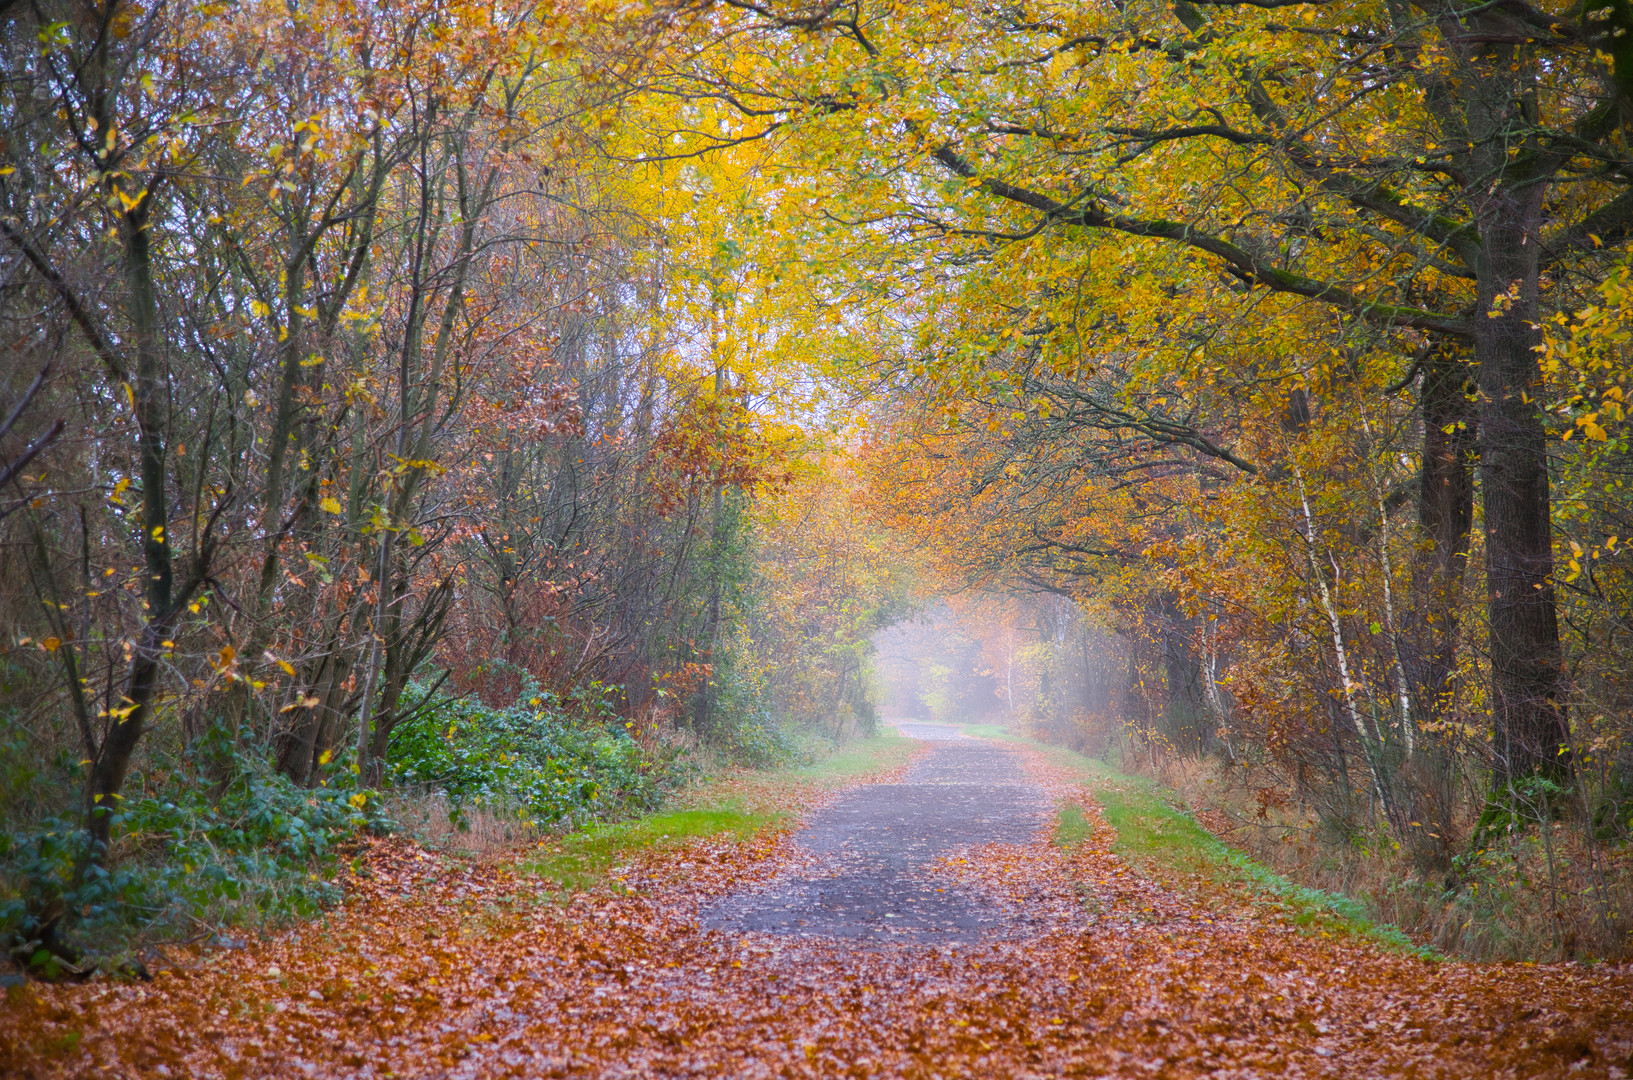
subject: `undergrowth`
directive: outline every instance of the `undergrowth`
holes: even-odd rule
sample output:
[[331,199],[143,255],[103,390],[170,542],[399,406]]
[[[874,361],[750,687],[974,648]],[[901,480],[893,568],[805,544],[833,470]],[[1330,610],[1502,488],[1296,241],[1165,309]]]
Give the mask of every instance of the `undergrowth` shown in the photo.
[[310,917],[340,898],[334,879],[336,850],[366,826],[384,827],[375,793],[358,789],[348,769],[326,766],[314,788],[300,788],[225,733],[215,730],[180,753],[152,756],[112,815],[112,843],[100,864],[87,858],[89,841],[73,798],[83,785],[80,763],[62,759],[51,766],[24,767],[17,761],[18,740],[4,743],[7,775],[23,784],[9,791],[7,826],[0,834],[0,940],[12,956],[50,976],[63,962],[42,946],[42,936],[59,922],[72,927],[72,945],[102,966],[122,964],[151,943],[205,936],[228,928],[279,923]]
[[49,755],[7,714],[0,720],[0,953],[51,977],[83,958],[85,967],[124,968],[156,945],[209,938],[231,930],[259,930],[312,917],[340,900],[338,854],[357,834],[442,821],[456,834],[469,829],[473,816],[514,838],[648,814],[697,770],[674,747],[636,742],[598,688],[566,702],[528,686],[526,700],[510,708],[492,708],[467,700],[420,693],[421,704],[393,733],[385,792],[360,788],[349,757],[325,755],[310,787],[301,787],[277,771],[260,741],[214,728],[189,742],[149,739],[112,817],[112,839],[104,859],[91,859],[81,803],[86,764],[69,750]]
[[1185,803],[1231,831],[1232,841],[1262,863],[1313,888],[1354,897],[1372,919],[1402,927],[1412,938],[1449,955],[1478,960],[1559,960],[1627,956],[1633,919],[1633,848],[1628,843],[1589,842],[1570,820],[1556,820],[1480,830],[1472,819],[1453,822],[1455,858],[1450,868],[1423,867],[1386,834],[1333,835],[1261,772],[1208,761],[1162,761],[1155,775]]
[[507,708],[493,708],[473,699],[423,695],[424,704],[394,729],[388,760],[393,784],[445,798],[451,823],[459,829],[469,809],[486,806],[490,812],[515,815],[522,827],[572,826],[656,809],[670,792],[696,771],[677,746],[638,743],[597,687],[566,701],[526,680],[521,701]]

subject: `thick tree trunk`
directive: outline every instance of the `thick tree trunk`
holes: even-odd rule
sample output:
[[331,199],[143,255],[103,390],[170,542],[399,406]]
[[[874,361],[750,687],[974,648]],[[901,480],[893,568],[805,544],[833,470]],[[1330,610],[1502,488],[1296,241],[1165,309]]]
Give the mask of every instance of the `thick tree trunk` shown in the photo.
[[1552,579],[1551,514],[1545,431],[1540,410],[1541,379],[1535,350],[1540,338],[1537,295],[1541,184],[1499,189],[1486,203],[1479,269],[1475,345],[1480,396],[1480,470],[1484,515],[1494,739],[1493,786],[1500,791],[1533,774],[1563,782],[1571,775],[1562,692],[1563,673]]

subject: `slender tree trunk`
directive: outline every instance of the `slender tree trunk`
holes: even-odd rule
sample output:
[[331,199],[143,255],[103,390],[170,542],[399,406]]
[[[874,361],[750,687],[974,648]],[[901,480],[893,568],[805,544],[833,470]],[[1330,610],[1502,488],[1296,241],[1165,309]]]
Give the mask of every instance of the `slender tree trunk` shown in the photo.
[[1421,606],[1432,616],[1423,638],[1424,661],[1419,679],[1419,715],[1431,720],[1439,717],[1460,642],[1459,606],[1468,563],[1474,492],[1472,458],[1476,448],[1478,413],[1471,399],[1470,375],[1460,356],[1449,347],[1441,347],[1426,360],[1420,394],[1420,411],[1424,427],[1419,499],[1419,522],[1432,543],[1416,587]]
[[[712,497],[710,580],[704,638],[710,672],[699,692],[695,713],[695,729],[701,733],[708,733],[714,724],[716,658],[721,612],[723,562],[725,553],[725,510],[723,489],[717,482]],[[725,367],[717,362],[714,375],[714,391],[717,399],[723,396],[728,385]]]
[[1165,709],[1171,736],[1178,751],[1187,754],[1200,754],[1211,740],[1202,693],[1202,675],[1201,660],[1191,636],[1188,623],[1175,607],[1165,603],[1161,635],[1167,700]]
[[1295,466],[1303,516],[1307,558],[1331,639],[1345,711],[1369,766],[1373,782],[1372,790],[1384,810],[1385,816],[1398,835],[1407,835],[1407,823],[1399,809],[1394,790],[1395,778],[1383,753],[1382,741],[1375,730],[1370,730],[1361,712],[1359,698],[1362,688],[1354,678],[1340,612],[1334,592],[1340,585],[1337,563],[1330,551],[1326,552],[1328,564],[1333,568],[1333,584],[1329,587],[1325,570],[1316,554],[1317,539],[1303,471]]
[[93,844],[93,858],[101,859],[110,838],[112,816],[134,752],[146,727],[156,689],[163,644],[173,623],[173,573],[168,522],[165,428],[169,407],[168,384],[159,345],[157,304],[152,275],[147,212],[151,191],[120,220],[133,340],[137,356],[134,386],[130,388],[137,424],[143,513],[141,522],[145,575],[146,621],[134,644],[126,691],[113,710],[114,719],[90,771],[88,830]]
[[1006,703],[1012,720],[1015,716],[1014,685],[1014,645],[1013,641],[1014,633],[1013,627],[1009,627],[1006,632]]
[[1460,613],[1473,522],[1474,466],[1479,413],[1473,398],[1472,374],[1460,349],[1444,344],[1426,359],[1420,392],[1420,413],[1424,427],[1418,507],[1420,526],[1432,543],[1415,568],[1416,607],[1427,615],[1418,633],[1418,659],[1413,669],[1421,736],[1419,750],[1408,773],[1413,800],[1412,817],[1423,824],[1416,834],[1415,854],[1426,865],[1443,870],[1450,864],[1453,826],[1453,755],[1436,725],[1447,709],[1453,689],[1452,680],[1462,639]]
[[378,555],[374,585],[376,590],[375,609],[368,624],[370,640],[363,696],[359,713],[359,729],[356,747],[358,772],[367,784],[374,775],[375,763],[372,759],[377,691],[380,678],[381,656],[384,647],[389,603],[388,592],[393,531],[387,528],[380,531]]

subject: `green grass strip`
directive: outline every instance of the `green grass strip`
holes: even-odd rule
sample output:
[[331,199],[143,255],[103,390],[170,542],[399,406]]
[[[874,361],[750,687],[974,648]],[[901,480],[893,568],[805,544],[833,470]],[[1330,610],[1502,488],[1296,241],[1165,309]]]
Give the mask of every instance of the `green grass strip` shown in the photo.
[[[1108,824],[1117,833],[1113,851],[1132,862],[1163,867],[1183,875],[1198,874],[1247,891],[1254,902],[1269,908],[1302,930],[1371,942],[1386,949],[1432,960],[1444,959],[1433,950],[1416,945],[1394,925],[1372,921],[1360,900],[1298,885],[1224,843],[1198,823],[1174,793],[1145,778],[1122,774],[1099,760],[986,725],[963,725],[965,733],[1024,743],[1039,750],[1056,763],[1079,774],[1101,804]],[[1057,843],[1068,833],[1067,807],[1057,823]]]
[[1091,827],[1081,807],[1075,804],[1067,803],[1060,811],[1057,817],[1055,844],[1063,848],[1070,848],[1088,839],[1091,834]]
[[752,813],[738,806],[724,805],[662,811],[632,821],[597,825],[561,837],[547,849],[548,853],[521,861],[519,870],[550,884],[556,891],[567,894],[590,888],[602,882],[610,869],[647,850],[676,845],[693,839],[723,836],[746,839],[767,828],[787,820],[789,813]]
[[845,780],[891,768],[907,761],[919,741],[895,734],[892,728],[885,733],[849,742],[808,764],[777,771],[769,774],[774,779],[780,775],[795,779],[822,781]]

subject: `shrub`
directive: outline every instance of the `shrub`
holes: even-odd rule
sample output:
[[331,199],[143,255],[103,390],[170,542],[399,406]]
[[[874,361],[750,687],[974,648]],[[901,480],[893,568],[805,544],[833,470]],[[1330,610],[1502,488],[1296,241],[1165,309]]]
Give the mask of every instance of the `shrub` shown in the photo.
[[756,718],[744,721],[722,732],[719,738],[722,750],[729,760],[753,768],[761,769],[808,763],[811,755],[799,745],[791,733],[785,728],[768,719]]
[[440,791],[448,797],[456,824],[465,807],[479,804],[513,811],[532,824],[578,824],[656,808],[687,773],[676,752],[652,754],[631,738],[598,684],[566,701],[528,681],[516,706],[495,709],[472,699],[422,693],[423,704],[394,728],[388,761],[392,782]]
[[[81,815],[66,810],[0,831],[0,938],[26,963],[50,969],[54,962],[40,940],[59,917],[72,927],[73,942],[96,959],[106,959],[148,943],[191,935],[199,929],[284,922],[310,916],[340,899],[333,877],[337,847],[367,826],[386,827],[375,814],[375,793],[356,789],[349,769],[326,765],[315,788],[300,789],[259,756],[244,753],[227,733],[218,730],[151,772],[150,793],[121,800],[113,815],[111,846],[100,866],[90,863]],[[81,782],[72,769],[34,770],[30,783],[57,782],[75,790]]]

